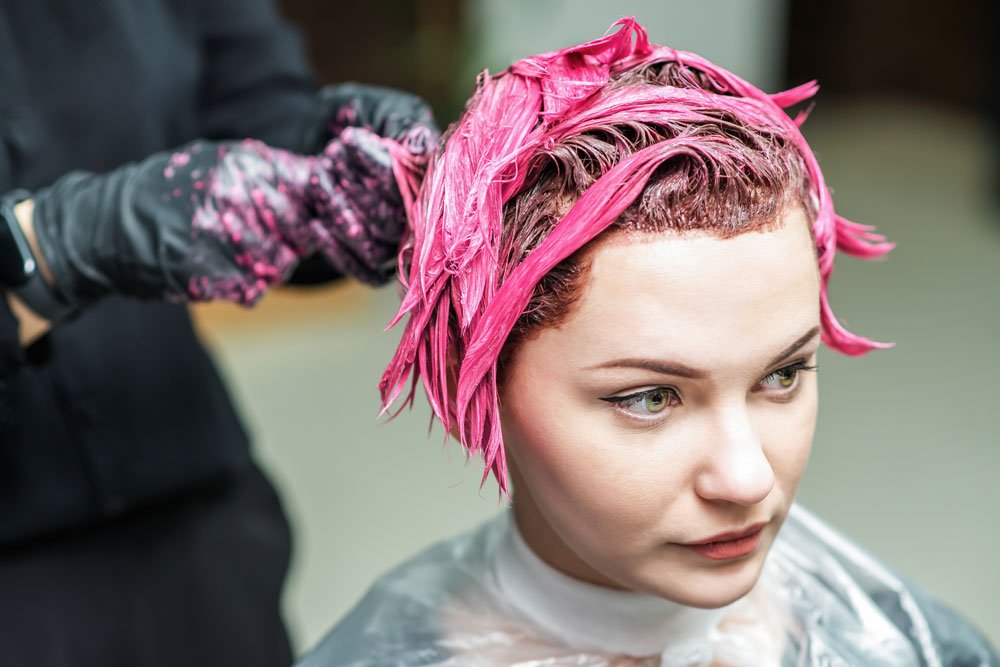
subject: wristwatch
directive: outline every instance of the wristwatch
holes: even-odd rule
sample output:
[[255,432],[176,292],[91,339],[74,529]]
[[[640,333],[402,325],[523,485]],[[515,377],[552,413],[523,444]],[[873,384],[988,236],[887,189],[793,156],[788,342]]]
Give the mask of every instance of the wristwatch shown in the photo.
[[42,318],[54,322],[65,320],[75,312],[75,308],[65,303],[46,282],[40,272],[36,258],[15,214],[13,207],[32,196],[27,190],[13,190],[0,197],[0,287],[11,290],[33,311]]

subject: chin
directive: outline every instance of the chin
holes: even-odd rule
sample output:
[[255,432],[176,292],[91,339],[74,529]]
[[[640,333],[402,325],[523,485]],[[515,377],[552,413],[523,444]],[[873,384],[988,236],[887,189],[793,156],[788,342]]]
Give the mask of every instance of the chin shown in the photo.
[[650,585],[642,587],[644,591],[682,605],[707,609],[724,607],[747,595],[757,583],[763,567],[765,553],[753,555],[747,558],[720,566],[713,567],[672,569]]

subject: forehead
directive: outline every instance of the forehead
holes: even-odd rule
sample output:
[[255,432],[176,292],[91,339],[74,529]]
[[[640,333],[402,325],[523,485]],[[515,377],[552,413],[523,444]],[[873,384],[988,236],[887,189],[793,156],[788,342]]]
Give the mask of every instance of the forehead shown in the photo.
[[591,251],[588,278],[572,314],[557,328],[560,343],[588,357],[633,356],[658,356],[700,364],[737,364],[762,355],[770,355],[819,322],[819,277],[809,226],[801,212],[791,211],[778,226],[725,239],[698,232],[669,232],[639,237],[618,235],[606,239]]

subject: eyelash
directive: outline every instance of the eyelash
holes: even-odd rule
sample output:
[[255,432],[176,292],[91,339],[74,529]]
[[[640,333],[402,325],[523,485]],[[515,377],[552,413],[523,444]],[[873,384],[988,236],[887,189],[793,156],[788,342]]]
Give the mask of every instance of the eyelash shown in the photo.
[[790,396],[798,389],[799,383],[799,373],[804,372],[817,371],[819,366],[813,365],[809,365],[804,361],[800,360],[789,365],[778,369],[770,373],[758,382],[753,391],[762,391],[755,388],[773,378],[777,378],[784,374],[794,374],[793,379],[793,384],[788,387],[777,390],[778,393]]
[[[680,396],[674,388],[665,386],[659,386],[625,395],[602,397],[601,400],[611,403],[616,409],[631,419],[650,421],[661,419],[661,413],[669,413],[669,408],[674,407],[681,402]],[[776,379],[783,375],[793,375],[793,384],[788,387],[777,390],[773,392],[781,400],[791,400],[799,388],[799,378],[801,372],[817,371],[819,366],[809,365],[804,361],[798,361],[776,370],[768,374],[757,383],[752,391],[757,392],[768,390],[756,388],[772,379]],[[659,412],[646,415],[640,415],[625,409],[657,393],[666,393],[669,403]]]
[[660,418],[660,413],[654,413],[646,415],[641,415],[627,410],[628,406],[635,405],[657,393],[665,393],[668,403],[661,412],[666,411],[680,403],[680,398],[675,389],[668,387],[660,386],[632,393],[627,395],[604,397],[600,400],[612,403],[616,410],[633,419],[644,420],[652,420]]

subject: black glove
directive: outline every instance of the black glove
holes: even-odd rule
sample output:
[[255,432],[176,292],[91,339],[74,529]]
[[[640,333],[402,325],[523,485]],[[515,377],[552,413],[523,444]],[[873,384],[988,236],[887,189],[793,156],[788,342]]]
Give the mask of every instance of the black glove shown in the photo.
[[319,252],[338,270],[370,283],[382,283],[392,275],[399,243],[405,228],[405,215],[392,164],[395,158],[398,168],[420,168],[438,137],[427,106],[415,96],[350,84],[321,91],[320,100],[327,115],[325,126],[335,131],[319,155],[301,156],[250,140],[237,143],[194,142],[173,154],[159,154],[104,175],[72,173],[35,195],[34,227],[41,251],[54,277],[58,294],[71,305],[80,305],[110,293],[153,299],[256,301],[270,285],[285,281],[300,258]]
[[317,152],[331,140],[339,136],[343,130],[349,127],[364,127],[383,137],[395,138],[402,136],[415,125],[432,128],[437,135],[437,129],[430,109],[421,98],[387,88],[353,83],[345,83],[322,88],[317,95],[324,122],[319,136],[306,144]]

